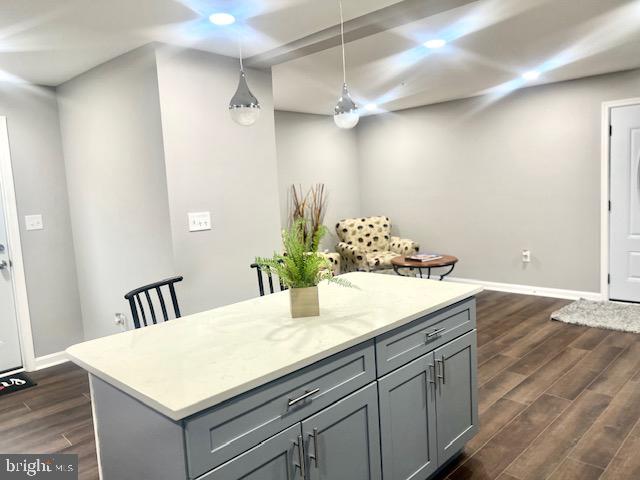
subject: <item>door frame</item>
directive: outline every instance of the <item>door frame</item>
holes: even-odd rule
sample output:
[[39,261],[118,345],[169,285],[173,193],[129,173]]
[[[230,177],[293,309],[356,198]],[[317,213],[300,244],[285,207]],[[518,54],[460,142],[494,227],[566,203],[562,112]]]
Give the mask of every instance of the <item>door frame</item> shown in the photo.
[[25,272],[24,267],[20,234],[20,226],[16,200],[15,189],[6,116],[0,116],[0,179],[2,183],[2,203],[5,209],[5,216],[10,258],[12,263],[12,269],[14,297],[22,360],[22,370],[30,371],[35,369],[35,356],[32,333]]
[[610,132],[611,110],[614,108],[635,105],[640,105],[640,97],[636,97],[618,100],[602,102],[601,113],[601,213],[601,251],[600,274],[600,287],[601,295],[603,300],[609,300],[609,255],[610,247],[609,243],[610,239],[609,205],[610,195],[610,150],[611,142]]

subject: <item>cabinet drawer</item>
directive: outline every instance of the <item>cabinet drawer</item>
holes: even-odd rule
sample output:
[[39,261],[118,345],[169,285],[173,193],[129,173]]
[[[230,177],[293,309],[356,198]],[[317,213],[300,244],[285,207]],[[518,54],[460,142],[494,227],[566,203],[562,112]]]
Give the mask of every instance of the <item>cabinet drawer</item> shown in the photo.
[[416,320],[405,326],[382,335],[375,339],[377,368],[378,376],[381,376],[442,345],[475,328],[476,324],[475,299],[470,299],[451,306],[443,310]]
[[326,407],[356,390],[375,380],[375,354],[372,340],[307,367],[229,401],[206,412],[185,420],[185,436],[190,478],[194,478],[238,455],[279,432]]

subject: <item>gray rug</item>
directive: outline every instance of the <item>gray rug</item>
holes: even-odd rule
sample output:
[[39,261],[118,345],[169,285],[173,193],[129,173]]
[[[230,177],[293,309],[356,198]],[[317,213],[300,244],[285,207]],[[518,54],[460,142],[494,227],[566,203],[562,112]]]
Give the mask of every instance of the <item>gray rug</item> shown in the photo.
[[551,319],[561,321],[567,323],[614,330],[637,333],[640,333],[640,304],[623,303],[608,301],[593,301],[584,299],[580,299],[556,311],[551,314]]

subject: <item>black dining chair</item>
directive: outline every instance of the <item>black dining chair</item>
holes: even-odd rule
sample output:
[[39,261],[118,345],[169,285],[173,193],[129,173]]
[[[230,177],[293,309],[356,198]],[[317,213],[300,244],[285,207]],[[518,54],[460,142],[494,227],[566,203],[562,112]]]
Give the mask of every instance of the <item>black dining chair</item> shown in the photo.
[[[163,294],[162,287],[168,287],[175,318],[179,318],[181,315],[176,294],[174,285],[183,280],[183,276],[177,276],[137,288],[127,293],[124,297],[129,303],[135,328],[137,329],[147,325],[151,322],[157,325],[157,319],[155,310],[150,292],[155,290],[162,313],[163,321],[168,321],[169,317],[165,301]],[[149,323],[146,312],[140,295],[144,295],[149,311]]]
[[[256,269],[258,282],[259,295],[264,297],[265,293],[263,274],[267,277],[269,289],[269,293],[275,293],[275,288],[274,284],[273,275],[268,271],[263,270],[261,266],[255,263],[250,265],[251,268]],[[280,291],[288,290],[286,289],[288,288],[281,283],[278,278],[278,283]]]

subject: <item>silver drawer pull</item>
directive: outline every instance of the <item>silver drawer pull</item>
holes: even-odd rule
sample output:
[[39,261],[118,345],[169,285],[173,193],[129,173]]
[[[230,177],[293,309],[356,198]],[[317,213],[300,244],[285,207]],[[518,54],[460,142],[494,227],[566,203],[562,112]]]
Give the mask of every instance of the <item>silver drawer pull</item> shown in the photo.
[[314,427],[313,431],[314,432],[308,436],[313,440],[314,450],[314,454],[309,453],[308,455],[311,460],[314,460],[316,469],[317,468],[319,468],[319,462],[318,441],[318,429]]
[[446,331],[448,329],[446,328],[441,328],[431,332],[427,332],[426,334],[426,338],[429,339],[435,336],[437,336]]
[[441,380],[443,385],[446,384],[446,380],[445,367],[446,358],[443,354],[441,359],[436,359],[436,363],[439,363],[441,366],[441,375],[439,374],[438,373],[437,378]]
[[429,373],[428,378],[428,382],[433,384],[435,389],[436,387],[437,389],[436,376],[436,368],[434,364],[430,364],[428,365]]
[[303,436],[298,436],[296,441],[293,442],[294,447],[297,449],[298,461],[297,464],[294,460],[293,464],[295,468],[300,469],[301,477],[303,480],[306,476],[305,461],[303,448],[304,448],[303,440]]
[[302,401],[319,392],[320,391],[319,387],[314,389],[305,391],[305,393],[296,398],[288,400],[288,406],[290,407]]

